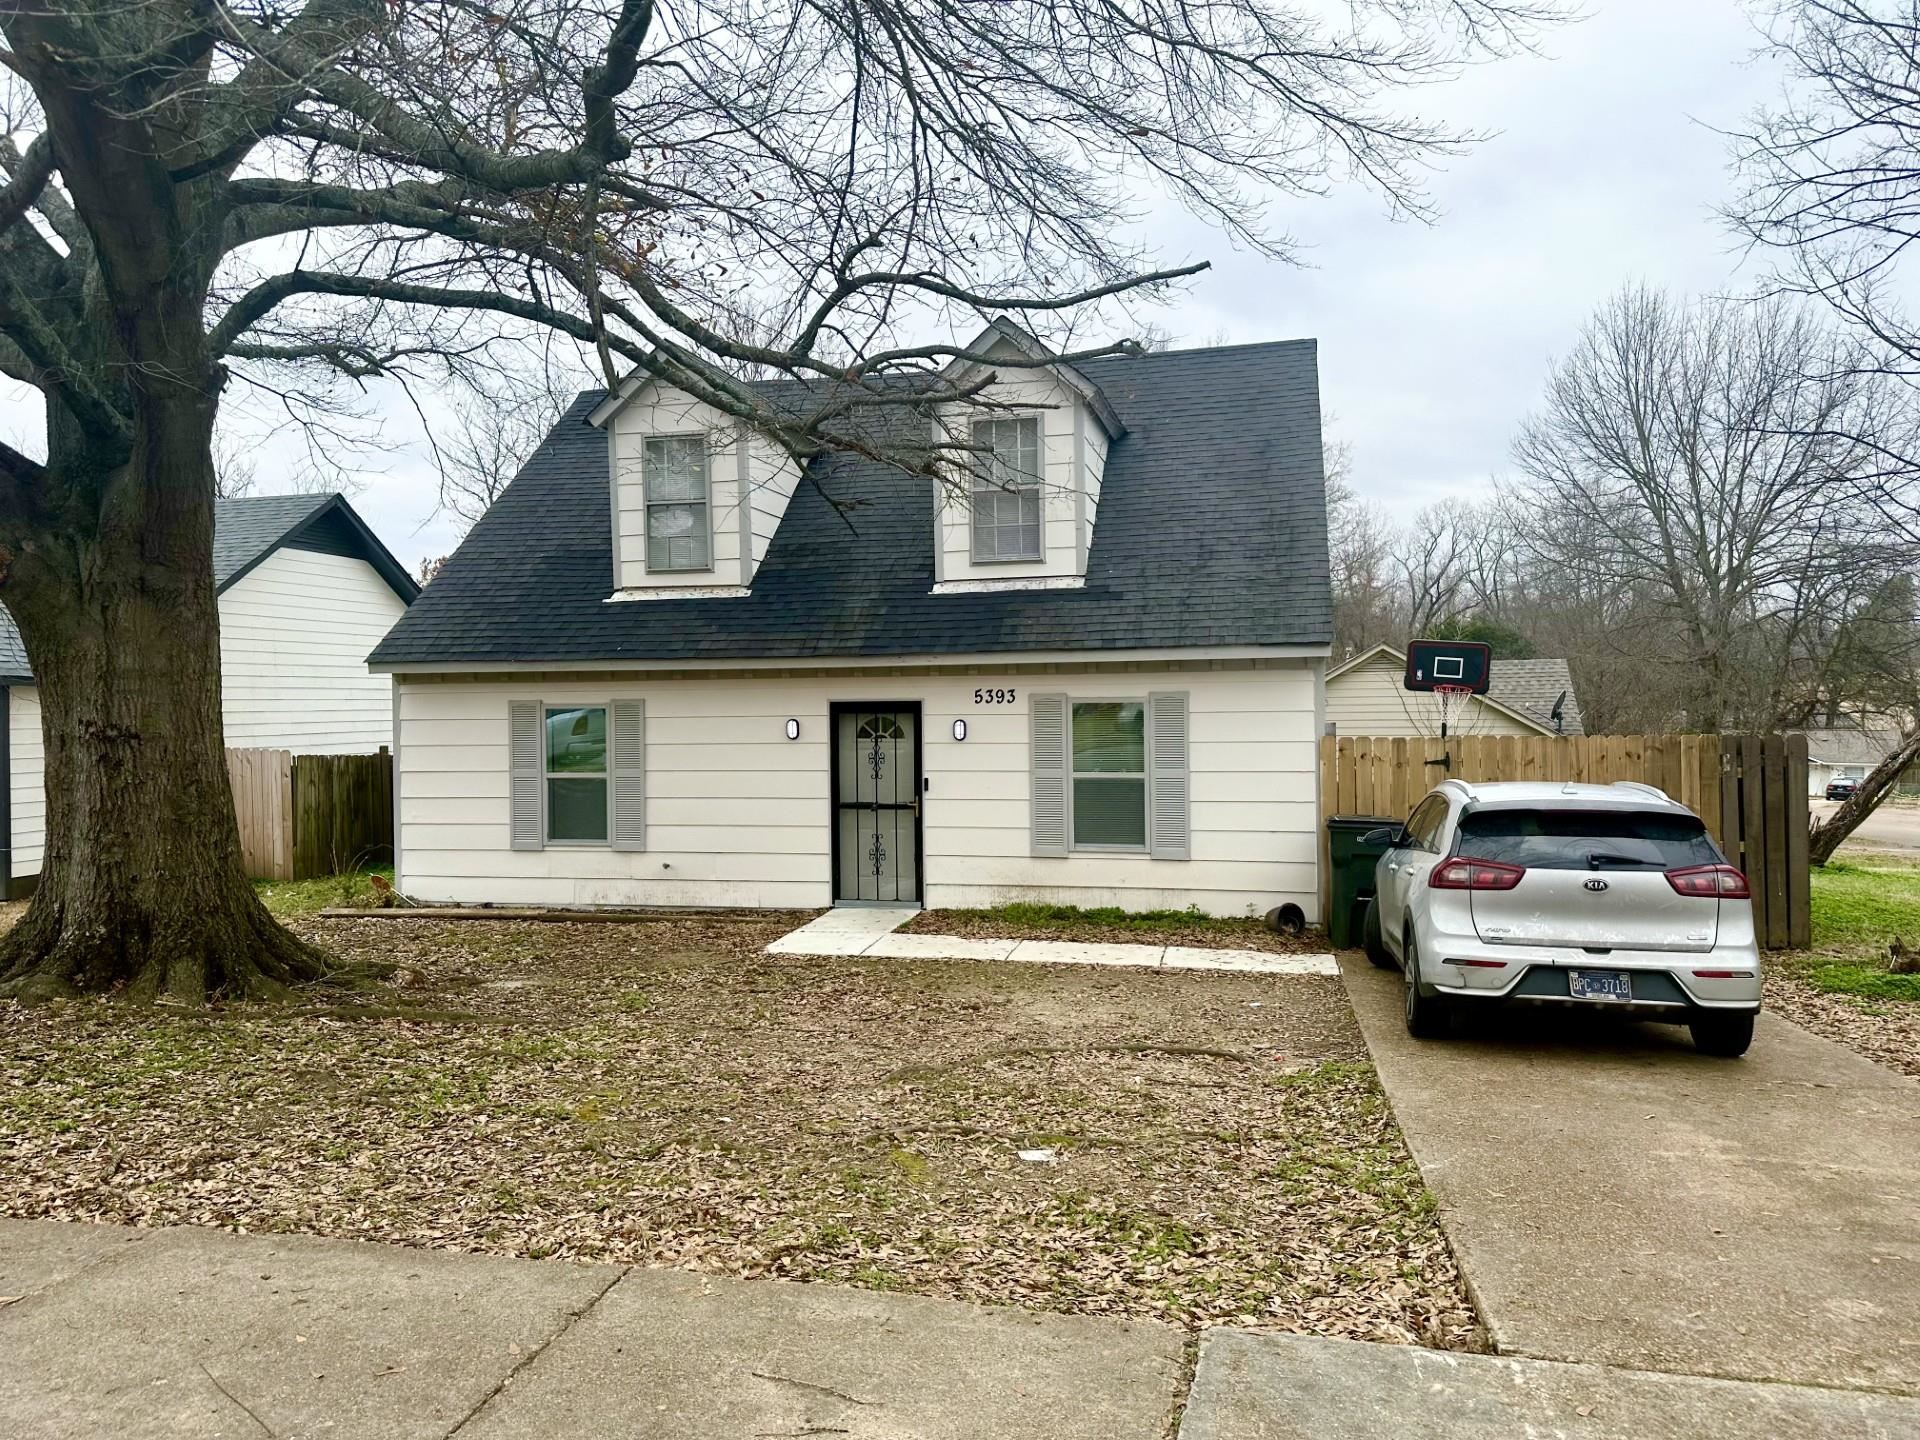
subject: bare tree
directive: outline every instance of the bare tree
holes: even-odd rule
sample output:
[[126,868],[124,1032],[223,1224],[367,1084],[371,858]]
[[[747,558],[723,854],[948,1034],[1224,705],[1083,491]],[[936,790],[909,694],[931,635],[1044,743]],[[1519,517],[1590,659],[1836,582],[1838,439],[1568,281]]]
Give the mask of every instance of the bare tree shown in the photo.
[[[1387,94],[1513,44],[1551,11],[1541,0],[1353,0],[1334,20],[1305,0],[892,4],[807,0],[43,0],[0,7],[0,64],[11,84],[0,171],[0,368],[45,396],[46,457],[0,449],[0,593],[18,621],[44,697],[48,805],[45,867],[31,911],[0,943],[0,989],[16,993],[127,986],[137,992],[260,994],[325,973],[326,960],[271,922],[243,878],[220,743],[212,538],[212,432],[223,389],[237,385],[311,417],[375,380],[504,374],[530,331],[562,335],[596,353],[607,378],[632,365],[759,429],[799,457],[849,449],[944,479],[972,465],[968,444],[903,447],[871,415],[976,399],[1006,361],[897,337],[999,311],[1038,326],[1201,268],[1155,269],[1122,238],[1135,186],[1169,195],[1266,255],[1286,253],[1259,221],[1273,191],[1307,195],[1357,173],[1401,208],[1424,214],[1419,167],[1470,137],[1390,110]],[[779,401],[741,377],[757,371],[808,383]],[[1068,346],[1067,359],[1130,352],[1123,343]],[[965,383],[947,378],[956,359],[982,362]]]
[[1882,584],[1911,558],[1906,548],[1885,543],[1855,481],[1880,469],[1883,460],[1865,436],[1881,432],[1902,401],[1893,383],[1847,364],[1847,347],[1788,300],[1684,306],[1647,289],[1630,289],[1606,304],[1549,380],[1545,407],[1521,432],[1515,455],[1526,480],[1520,508],[1535,515],[1527,540],[1534,564],[1614,588],[1642,618],[1632,637],[1653,684],[1673,687],[1682,723],[1696,729],[1771,728],[1802,715],[1817,696],[1818,648],[1871,585]]
[[[1920,93],[1913,81],[1920,68],[1920,0],[1777,0],[1767,7],[1764,55],[1787,75],[1783,98],[1735,137],[1735,164],[1744,188],[1725,214],[1739,232],[1778,259],[1780,288],[1819,298],[1861,343],[1844,362],[1920,382],[1920,326],[1903,299],[1912,286],[1901,279],[1901,266],[1920,233]],[[1914,480],[1920,464],[1920,439],[1909,415],[1858,437],[1881,458],[1880,467],[1857,466],[1846,478],[1878,508],[1884,521],[1910,542],[1920,542],[1920,500]]]
[[441,505],[461,522],[462,533],[480,519],[509,484],[566,409],[572,396],[543,371],[535,383],[515,383],[473,391],[455,401],[453,433],[439,447]]

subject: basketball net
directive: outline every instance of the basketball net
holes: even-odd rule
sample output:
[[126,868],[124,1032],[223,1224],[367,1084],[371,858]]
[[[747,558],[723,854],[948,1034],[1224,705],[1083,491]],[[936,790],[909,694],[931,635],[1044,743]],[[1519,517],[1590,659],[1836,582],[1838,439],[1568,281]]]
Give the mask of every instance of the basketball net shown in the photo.
[[1444,740],[1449,736],[1449,723],[1459,709],[1473,693],[1471,687],[1463,684],[1436,684],[1431,693],[1436,697],[1440,719],[1440,738]]

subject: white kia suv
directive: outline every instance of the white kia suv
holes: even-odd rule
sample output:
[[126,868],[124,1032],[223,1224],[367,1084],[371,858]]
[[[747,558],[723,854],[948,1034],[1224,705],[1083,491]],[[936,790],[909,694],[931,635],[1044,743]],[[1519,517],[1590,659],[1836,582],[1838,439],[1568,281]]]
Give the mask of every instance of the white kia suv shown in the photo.
[[1448,779],[1426,796],[1401,827],[1370,832],[1368,841],[1389,846],[1376,865],[1374,898],[1364,915],[1363,942],[1370,960],[1404,972],[1406,1028],[1420,1038],[1444,1033],[1452,1014],[1470,1006],[1526,1003],[1604,1007],[1642,1019],[1687,1024],[1699,1051],[1737,1057],[1749,1048],[1763,989],[1747,877],[1726,861],[1699,818],[1656,788],[1639,784],[1470,783]]

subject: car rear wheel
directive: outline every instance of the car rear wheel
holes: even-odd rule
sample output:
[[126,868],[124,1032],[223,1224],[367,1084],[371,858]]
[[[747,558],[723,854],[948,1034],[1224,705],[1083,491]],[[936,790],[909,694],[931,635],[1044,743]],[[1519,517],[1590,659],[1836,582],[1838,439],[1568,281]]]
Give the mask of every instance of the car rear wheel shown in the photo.
[[1730,1058],[1742,1056],[1748,1049],[1752,1041],[1756,1017],[1753,1012],[1738,1013],[1714,1013],[1702,1014],[1689,1021],[1689,1029],[1697,1050],[1703,1054]]
[[1402,944],[1402,967],[1405,979],[1404,1021],[1408,1033],[1417,1038],[1440,1038],[1448,1032],[1451,1017],[1448,1002],[1440,995],[1422,995],[1419,979],[1419,961],[1411,921],[1404,924]]
[[1385,969],[1396,968],[1396,962],[1384,943],[1377,902],[1370,898],[1366,903],[1362,926],[1362,948],[1367,958],[1374,966]]

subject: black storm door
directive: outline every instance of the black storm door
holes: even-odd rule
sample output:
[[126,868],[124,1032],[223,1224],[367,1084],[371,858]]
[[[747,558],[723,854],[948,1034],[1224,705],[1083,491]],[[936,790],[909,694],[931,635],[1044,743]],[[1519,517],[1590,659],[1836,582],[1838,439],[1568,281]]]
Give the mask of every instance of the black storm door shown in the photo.
[[921,854],[919,709],[917,705],[847,705],[833,706],[834,834],[835,898],[838,903],[919,904]]

